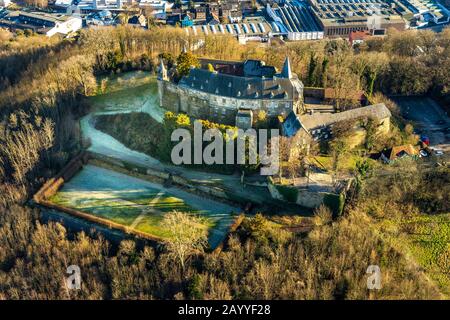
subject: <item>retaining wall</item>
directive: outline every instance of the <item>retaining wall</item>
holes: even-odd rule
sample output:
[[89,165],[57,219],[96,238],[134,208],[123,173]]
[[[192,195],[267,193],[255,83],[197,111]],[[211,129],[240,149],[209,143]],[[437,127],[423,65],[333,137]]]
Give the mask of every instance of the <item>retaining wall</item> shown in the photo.
[[89,156],[86,152],[82,152],[70,161],[56,176],[48,180],[33,197],[33,199],[36,203],[40,203],[48,199],[52,196],[63,186],[64,182],[70,180],[83,166],[89,160]]
[[269,178],[268,188],[272,198],[279,200],[298,204],[298,205],[309,208],[316,208],[323,204],[327,206],[337,215],[341,214],[342,208],[342,198],[341,194],[335,194],[335,193],[312,191],[297,188],[290,186],[278,185],[274,184]]
[[231,234],[232,233],[236,231],[243,221],[245,217],[245,215],[244,214],[240,214],[235,220],[233,224],[230,226],[229,231],[227,235],[223,241],[214,249],[212,253],[216,255],[220,254],[224,247],[224,245],[229,238]]
[[[139,231],[109,220],[89,214],[79,210],[59,205],[47,200],[58,192],[65,182],[70,180],[73,176],[77,174],[90,159],[95,158],[105,161],[103,157],[86,152],[82,152],[74,158],[54,177],[48,180],[33,197],[34,202],[45,207],[69,214],[76,217],[98,224],[124,232],[126,234],[130,234],[140,238],[148,240],[155,243],[162,243],[166,240],[162,238]],[[150,169],[147,169],[145,174],[166,180],[170,177],[168,173]],[[223,191],[218,191],[213,188],[201,186],[199,189],[208,194],[215,196],[226,196]],[[235,231],[239,226],[244,218],[243,213],[235,219],[234,223],[230,226],[229,231],[225,239],[227,239],[230,233]],[[176,176],[172,176],[173,180],[178,184],[185,186],[192,186],[189,180]],[[113,159],[107,159],[111,165],[120,167],[127,171],[129,170],[123,162]],[[219,252],[223,246],[223,241],[214,251],[215,253]],[[139,171],[137,167],[135,171]],[[219,251],[215,251],[219,248]]]
[[145,168],[105,156],[94,153],[90,153],[91,157],[93,158],[109,164],[113,166],[117,166],[129,171],[136,172],[150,177],[154,177],[165,181],[171,179],[173,183],[177,185],[191,190],[194,189],[198,192],[204,195],[213,197],[223,201],[224,200],[228,202],[235,202],[228,195],[225,189],[214,186],[209,186],[201,185],[182,176],[177,174],[172,174],[172,175],[168,172],[160,171],[155,169],[149,168]]

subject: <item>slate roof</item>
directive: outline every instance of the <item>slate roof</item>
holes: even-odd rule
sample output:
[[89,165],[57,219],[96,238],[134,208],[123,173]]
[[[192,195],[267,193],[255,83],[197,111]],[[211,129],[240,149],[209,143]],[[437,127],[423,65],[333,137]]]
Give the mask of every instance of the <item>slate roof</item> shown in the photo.
[[283,135],[287,137],[291,137],[296,135],[295,134],[302,128],[300,121],[296,115],[292,110],[288,115],[284,121],[282,125],[283,129]]
[[304,127],[310,130],[315,128],[327,126],[342,121],[355,119],[362,118],[371,118],[375,119],[380,120],[390,117],[391,113],[384,103],[376,104],[364,107],[354,109],[342,112],[329,114],[323,113],[318,113],[310,115],[309,114],[300,116],[300,120]]
[[207,70],[194,68],[190,70],[189,75],[182,78],[179,83],[180,86],[198,90],[206,93],[235,98],[244,99],[267,99],[290,100],[295,100],[299,99],[302,92],[303,85],[301,81],[296,78],[288,79],[275,76],[273,77],[250,77],[238,76],[209,71]]
[[244,63],[243,67],[244,75],[250,77],[263,77],[261,76],[271,77],[275,75],[276,71],[275,67],[271,66],[265,66],[263,62],[259,60],[246,60]]

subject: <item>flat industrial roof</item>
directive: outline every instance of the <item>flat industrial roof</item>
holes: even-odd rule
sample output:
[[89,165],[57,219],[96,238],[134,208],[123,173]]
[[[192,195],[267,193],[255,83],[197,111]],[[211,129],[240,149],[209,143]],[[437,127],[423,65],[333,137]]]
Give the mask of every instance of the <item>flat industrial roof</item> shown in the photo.
[[56,23],[57,22],[65,22],[75,17],[72,16],[59,14],[53,14],[37,12],[28,12],[20,11],[19,14],[21,16],[29,17],[31,18],[43,20]]

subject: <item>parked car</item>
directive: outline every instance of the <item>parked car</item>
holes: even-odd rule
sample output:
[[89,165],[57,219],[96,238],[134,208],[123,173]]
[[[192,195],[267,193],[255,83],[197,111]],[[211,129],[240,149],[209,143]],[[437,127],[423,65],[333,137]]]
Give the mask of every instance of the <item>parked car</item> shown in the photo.
[[420,158],[421,157],[427,157],[429,155],[427,151],[423,149],[419,151]]
[[428,146],[430,143],[430,141],[428,137],[423,135],[420,137],[421,142]]
[[434,155],[439,156],[443,155],[444,153],[444,151],[442,149],[430,148]]

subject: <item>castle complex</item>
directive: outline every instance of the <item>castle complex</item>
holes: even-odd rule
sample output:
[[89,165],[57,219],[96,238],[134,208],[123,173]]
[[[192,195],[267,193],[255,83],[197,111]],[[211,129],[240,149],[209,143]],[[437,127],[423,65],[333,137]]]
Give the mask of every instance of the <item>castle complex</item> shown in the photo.
[[170,79],[168,70],[162,61],[158,72],[158,86],[160,105],[166,109],[178,113],[185,113],[192,117],[236,126],[243,129],[247,129],[253,126],[254,120],[260,111],[264,111],[269,119],[277,119],[282,118],[282,134],[288,137],[295,137],[299,145],[307,144],[312,140],[326,140],[331,138],[333,125],[339,122],[370,118],[376,122],[378,133],[385,133],[389,131],[389,126],[391,113],[383,103],[356,108],[342,112],[309,113],[304,110],[304,85],[291,70],[289,59],[287,57],[279,74],[273,66],[266,66],[263,61],[249,60],[242,62],[202,59],[200,68],[191,68],[188,75],[184,76],[176,83]]
[[303,84],[291,70],[289,59],[286,58],[282,71],[278,74],[273,66],[267,66],[260,60],[247,60],[243,62],[238,62],[215,60],[201,60],[202,65],[208,64],[212,65],[215,71],[211,71],[205,68],[192,68],[187,76],[182,77],[178,84],[170,81],[166,66],[161,62],[158,77],[158,86],[160,105],[166,109],[177,113],[182,112],[194,117],[233,125],[238,122],[237,115],[245,114],[250,120],[261,110],[265,111],[268,118],[285,117],[292,111],[297,114],[303,106]]

